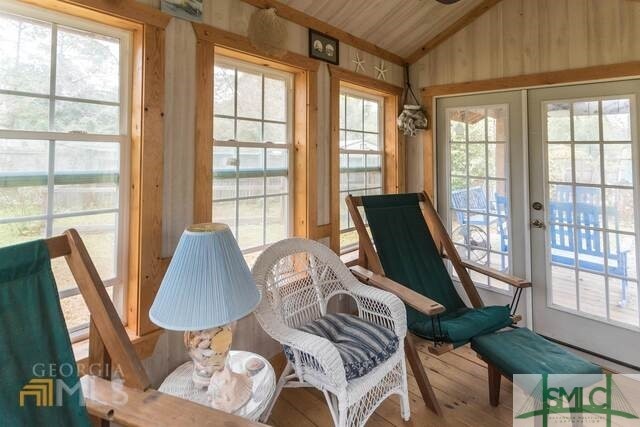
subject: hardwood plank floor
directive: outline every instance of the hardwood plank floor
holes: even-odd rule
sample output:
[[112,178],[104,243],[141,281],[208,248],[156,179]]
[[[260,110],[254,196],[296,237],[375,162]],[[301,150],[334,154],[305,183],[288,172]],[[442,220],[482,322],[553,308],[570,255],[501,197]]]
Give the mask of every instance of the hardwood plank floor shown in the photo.
[[[368,421],[367,426],[376,427],[405,426],[486,427],[504,427],[512,425],[512,386],[510,382],[503,379],[501,389],[501,404],[496,408],[491,407],[489,402],[486,364],[478,358],[468,346],[462,347],[439,357],[429,354],[427,350],[427,342],[416,338],[416,345],[444,414],[442,418],[437,416],[425,406],[410,368],[408,381],[410,394],[411,418],[410,422],[403,422],[400,413],[400,403],[398,397],[394,395],[385,401]],[[322,393],[312,388],[285,389],[279,398],[267,424],[279,427],[305,427],[309,426],[328,427],[333,425],[330,414]]]

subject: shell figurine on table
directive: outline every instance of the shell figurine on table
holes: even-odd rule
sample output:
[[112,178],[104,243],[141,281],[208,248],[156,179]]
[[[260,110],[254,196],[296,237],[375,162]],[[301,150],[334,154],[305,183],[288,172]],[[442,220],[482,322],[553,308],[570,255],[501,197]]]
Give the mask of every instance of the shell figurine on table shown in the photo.
[[246,373],[242,374],[233,372],[227,364],[225,369],[213,373],[207,391],[207,398],[211,406],[216,409],[229,413],[234,413],[243,406],[251,399],[252,393],[252,381]]

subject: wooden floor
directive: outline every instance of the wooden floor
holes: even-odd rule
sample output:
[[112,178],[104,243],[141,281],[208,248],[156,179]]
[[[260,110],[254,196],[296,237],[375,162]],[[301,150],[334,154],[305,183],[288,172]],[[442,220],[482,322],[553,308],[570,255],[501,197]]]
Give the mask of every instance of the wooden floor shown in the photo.
[[[496,427],[512,425],[512,386],[510,382],[502,379],[501,404],[496,408],[489,406],[486,366],[467,345],[439,357],[431,356],[427,351],[426,342],[416,338],[416,343],[428,375],[444,413],[443,417],[436,416],[424,405],[416,383],[409,368],[409,379],[411,419],[408,423],[401,419],[399,400],[395,395],[386,400],[369,420],[366,426],[443,426]],[[268,423],[280,427],[332,426],[331,416],[321,393],[311,387],[302,389],[285,389],[276,404]]]

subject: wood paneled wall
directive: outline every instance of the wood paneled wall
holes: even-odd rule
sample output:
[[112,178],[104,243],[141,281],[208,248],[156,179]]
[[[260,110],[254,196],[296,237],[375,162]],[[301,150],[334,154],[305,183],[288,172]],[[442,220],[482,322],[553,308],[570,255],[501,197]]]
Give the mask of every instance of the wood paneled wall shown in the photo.
[[[411,80],[416,87],[489,79],[618,63],[640,60],[640,2],[632,0],[503,0],[475,21],[425,56],[411,67]],[[421,190],[423,181],[422,146],[417,138],[407,140],[407,185],[409,190]]]

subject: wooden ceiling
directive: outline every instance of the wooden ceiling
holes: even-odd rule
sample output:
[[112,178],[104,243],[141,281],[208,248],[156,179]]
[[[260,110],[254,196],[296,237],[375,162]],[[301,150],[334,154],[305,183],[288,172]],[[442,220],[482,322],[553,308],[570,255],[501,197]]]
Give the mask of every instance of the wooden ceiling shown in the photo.
[[403,58],[414,57],[427,42],[434,39],[486,2],[485,0],[461,0],[455,4],[445,5],[433,0],[279,0],[284,4],[384,49]]

